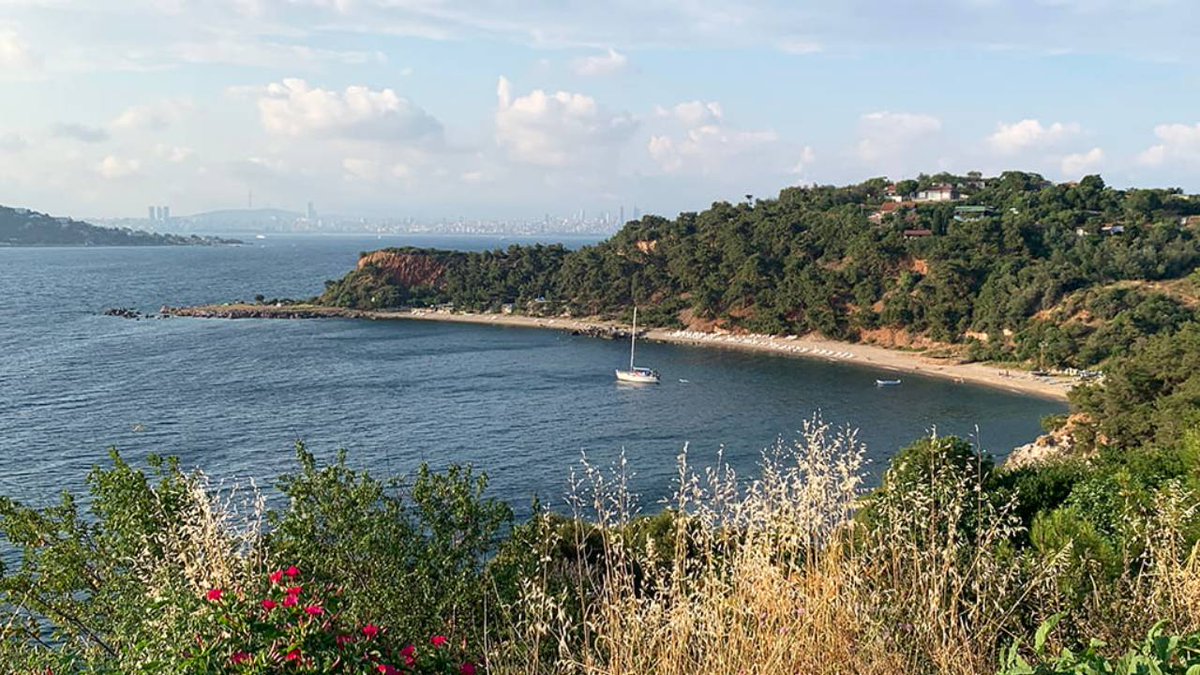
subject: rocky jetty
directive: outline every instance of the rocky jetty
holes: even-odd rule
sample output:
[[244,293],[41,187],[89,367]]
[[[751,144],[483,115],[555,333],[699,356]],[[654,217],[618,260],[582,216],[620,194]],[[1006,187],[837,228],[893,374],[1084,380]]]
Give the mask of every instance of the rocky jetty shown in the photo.
[[103,315],[133,320],[139,320],[143,318],[149,318],[148,316],[137,310],[132,308],[108,308],[103,311]]
[[227,305],[210,305],[190,307],[177,307],[163,306],[159,312],[164,316],[198,318],[236,319],[303,319],[326,318],[376,318],[378,313],[343,308],[314,305],[266,305],[231,304]]

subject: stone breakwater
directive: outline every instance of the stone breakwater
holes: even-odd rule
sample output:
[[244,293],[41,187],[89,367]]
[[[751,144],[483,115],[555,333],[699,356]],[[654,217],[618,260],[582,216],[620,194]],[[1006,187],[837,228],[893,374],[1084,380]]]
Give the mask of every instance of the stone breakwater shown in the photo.
[[235,305],[214,305],[190,307],[177,307],[163,306],[160,310],[160,315],[174,317],[229,319],[294,319],[339,318],[368,319],[377,318],[379,313],[352,309],[311,305]]

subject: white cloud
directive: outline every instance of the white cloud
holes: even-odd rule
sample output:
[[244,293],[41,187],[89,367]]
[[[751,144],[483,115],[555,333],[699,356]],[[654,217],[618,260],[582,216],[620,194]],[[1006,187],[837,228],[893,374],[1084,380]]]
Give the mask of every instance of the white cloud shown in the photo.
[[164,160],[173,163],[180,163],[185,161],[191,157],[194,153],[193,149],[186,147],[175,146],[164,144],[159,144],[155,146],[155,155]]
[[1081,130],[1080,125],[1074,122],[1065,124],[1056,122],[1044,127],[1037,119],[1025,119],[1012,124],[1000,123],[994,133],[988,137],[987,142],[995,151],[1004,154],[1014,154],[1027,149],[1049,147],[1065,139],[1078,135]]
[[108,140],[109,136],[108,132],[102,128],[72,123],[60,123],[53,127],[52,132],[55,137],[66,138],[88,143],[98,143]]
[[1103,150],[1097,146],[1084,153],[1067,154],[1061,161],[1061,169],[1063,174],[1068,177],[1075,178],[1095,172],[1102,166],[1105,157]]
[[666,136],[652,136],[648,145],[649,153],[662,170],[669,173],[686,168],[703,173],[712,173],[726,167],[728,161],[734,157],[750,152],[779,140],[778,135],[772,131],[753,131],[749,132],[729,130],[717,125],[707,125],[688,130],[682,138],[673,138]]
[[104,178],[112,180],[119,179],[131,176],[139,172],[141,164],[139,160],[135,159],[123,159],[113,155],[109,155],[96,165],[96,170]]
[[670,118],[684,128],[681,136],[654,135],[649,139],[647,150],[660,169],[666,173],[689,172],[706,174],[729,173],[745,170],[746,166],[736,163],[752,155],[763,159],[764,150],[779,143],[779,136],[773,131],[743,131],[731,128],[724,123],[723,109],[718,102],[689,101],[678,104],[669,109],[658,107],[657,116]]
[[822,52],[824,47],[819,43],[814,41],[793,39],[785,39],[778,44],[778,48],[784,53],[796,55],[807,55]]
[[345,178],[352,181],[375,182],[379,180],[381,173],[380,163],[374,160],[358,158],[344,158],[342,162],[342,166],[345,173]]
[[1159,166],[1169,161],[1179,160],[1186,161],[1200,161],[1200,122],[1194,125],[1176,124],[1162,124],[1155,127],[1154,132],[1156,136],[1161,142],[1140,153],[1137,159],[1138,163],[1149,166]]
[[609,47],[606,54],[590,56],[576,61],[573,68],[576,74],[583,76],[604,76],[616,74],[623,71],[628,67],[629,61],[627,56]]
[[285,44],[230,38],[222,38],[214,41],[184,43],[171,47],[170,54],[180,62],[196,64],[214,64],[268,68],[295,68],[301,65],[329,64],[352,65],[362,65],[387,62],[387,56],[380,51],[332,50],[315,48],[296,44]]
[[389,89],[376,91],[364,86],[351,86],[340,92],[312,87],[302,79],[288,78],[279,83],[271,83],[261,94],[258,104],[262,124],[267,131],[274,134],[297,137],[304,136],[335,137],[382,141],[413,141],[440,138],[442,131],[441,124],[422,109]]
[[13,30],[9,29],[0,29],[0,75],[7,73],[23,76],[40,69],[42,64],[41,57],[32,50],[24,39]]
[[412,168],[402,163],[389,164],[378,160],[353,157],[342,159],[343,176],[345,180],[355,182],[376,183],[388,178],[405,179],[412,177]]
[[111,126],[115,129],[138,131],[164,130],[180,119],[191,107],[191,102],[185,99],[175,99],[142,105],[132,106],[124,111],[112,121]]
[[591,161],[596,153],[614,149],[628,140],[638,125],[637,120],[627,113],[609,113],[591,97],[581,94],[561,91],[551,94],[539,89],[524,96],[513,97],[510,81],[501,76],[497,87],[498,105],[495,117],[496,142],[515,160],[537,165],[559,167]]
[[0,134],[0,151],[11,153],[16,153],[28,147],[28,142],[22,137],[15,133],[7,133],[5,134]]
[[894,159],[916,144],[929,140],[941,130],[942,126],[940,119],[927,114],[897,113],[882,111],[863,115],[860,119],[860,138],[857,148],[859,159],[869,163],[883,162]]
[[799,159],[790,172],[798,177],[802,177],[807,174],[807,170],[816,160],[816,154],[811,146],[804,146],[801,151]]
[[720,123],[723,117],[723,110],[719,102],[703,102],[693,101],[680,103],[669,109],[661,107],[656,107],[656,114],[661,117],[672,117],[687,128]]

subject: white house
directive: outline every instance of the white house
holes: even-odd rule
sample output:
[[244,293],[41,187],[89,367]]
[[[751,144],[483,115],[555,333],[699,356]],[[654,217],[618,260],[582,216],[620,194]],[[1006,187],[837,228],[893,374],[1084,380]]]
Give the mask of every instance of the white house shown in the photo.
[[933,202],[954,201],[960,198],[958,191],[954,187],[943,184],[919,191],[915,197],[915,201],[922,202]]

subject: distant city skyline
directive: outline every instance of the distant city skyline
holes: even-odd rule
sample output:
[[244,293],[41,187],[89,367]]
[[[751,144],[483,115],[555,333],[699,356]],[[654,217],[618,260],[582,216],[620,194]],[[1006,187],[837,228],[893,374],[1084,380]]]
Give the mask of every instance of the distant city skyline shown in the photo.
[[[514,234],[613,234],[625,223],[623,206],[590,214],[582,208],[567,214],[546,213],[533,218],[469,218],[465,217],[421,218],[396,216],[374,217],[350,214],[318,214],[315,203],[309,200],[303,213],[294,209],[258,208],[229,209],[189,214],[172,214],[169,206],[149,206],[145,217],[85,217],[80,219],[107,226],[130,227],[165,233],[219,233],[226,234],[242,232],[335,233],[360,233],[381,234],[414,233]],[[634,219],[641,217],[641,209],[635,205],[631,211]]]
[[1112,186],[1173,186],[1200,192],[1200,57],[1191,34],[1200,6],[1187,0],[931,0],[917,4],[862,0],[844,3],[698,0],[686,3],[611,2],[515,5],[477,0],[219,0],[194,4],[176,0],[0,1],[0,203],[79,217],[145,218],[148,205],[169,205],[175,215],[255,205],[358,215],[374,218],[533,220],[538,213],[600,212],[630,205],[667,216],[750,194],[769,198],[790,184],[852,184],[873,176],[910,177],[919,172],[1026,169],[1060,182],[1099,172]]

